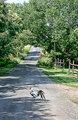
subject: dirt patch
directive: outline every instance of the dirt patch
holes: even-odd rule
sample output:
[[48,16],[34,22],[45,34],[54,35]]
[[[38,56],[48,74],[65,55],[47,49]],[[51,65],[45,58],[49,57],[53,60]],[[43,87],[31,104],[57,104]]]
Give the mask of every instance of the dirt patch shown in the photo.
[[71,101],[77,104],[78,104],[78,98],[74,98],[76,99],[71,99]]
[[64,85],[57,85],[59,89],[62,89],[63,90],[63,94],[61,95],[66,96],[67,96],[69,100],[71,100],[73,103],[78,104],[78,88],[66,86]]

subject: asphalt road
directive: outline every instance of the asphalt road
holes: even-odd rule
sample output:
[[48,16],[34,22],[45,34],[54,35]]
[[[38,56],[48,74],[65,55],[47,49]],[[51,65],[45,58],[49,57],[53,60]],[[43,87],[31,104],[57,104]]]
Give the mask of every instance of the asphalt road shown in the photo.
[[[78,120],[78,105],[77,105],[73,103],[66,97],[65,92],[60,90],[57,86],[57,85],[52,83],[52,81],[37,68],[35,64],[36,64],[36,60],[37,60],[40,54],[40,49],[41,48],[37,47],[36,48],[32,46],[30,50],[28,55],[25,60],[24,60],[14,68],[3,76],[1,77],[0,78],[0,120]],[[45,92],[46,100],[41,100],[39,97],[35,99],[33,98],[32,97],[29,92],[29,87],[32,86],[35,90],[40,89],[41,89]]]

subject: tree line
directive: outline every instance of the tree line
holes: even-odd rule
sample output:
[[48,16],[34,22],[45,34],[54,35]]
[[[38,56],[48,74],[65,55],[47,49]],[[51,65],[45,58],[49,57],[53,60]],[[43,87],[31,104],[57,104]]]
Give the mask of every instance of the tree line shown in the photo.
[[67,62],[70,58],[72,60],[74,59],[77,64],[78,62],[78,0],[29,0],[29,3],[17,4],[10,4],[3,1],[0,2],[0,61],[4,59],[7,60],[9,54],[13,54],[14,56],[18,56],[23,49],[24,45],[30,44],[33,45],[43,47],[48,53],[51,58],[59,57],[61,59],[65,59]]

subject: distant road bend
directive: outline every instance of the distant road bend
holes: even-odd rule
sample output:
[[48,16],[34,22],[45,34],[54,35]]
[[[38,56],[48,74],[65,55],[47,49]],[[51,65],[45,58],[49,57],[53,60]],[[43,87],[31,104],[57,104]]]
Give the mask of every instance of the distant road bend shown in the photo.
[[[0,120],[78,120],[78,106],[70,101],[65,95],[66,93],[58,88],[57,85],[52,83],[50,79],[39,70],[36,65],[36,62],[40,54],[40,49],[41,48],[32,46],[30,49],[30,50],[27,57],[19,64],[10,71],[0,78]],[[37,90],[37,89],[41,89],[45,92],[46,100],[41,100],[39,97],[35,99],[30,96],[29,89],[30,86]]]

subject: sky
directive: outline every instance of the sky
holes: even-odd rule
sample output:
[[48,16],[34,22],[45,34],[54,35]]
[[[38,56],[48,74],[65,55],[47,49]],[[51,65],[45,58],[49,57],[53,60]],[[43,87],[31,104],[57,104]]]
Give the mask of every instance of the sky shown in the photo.
[[10,0],[6,0],[7,3],[23,3],[25,1],[25,2],[29,2],[29,0]]

